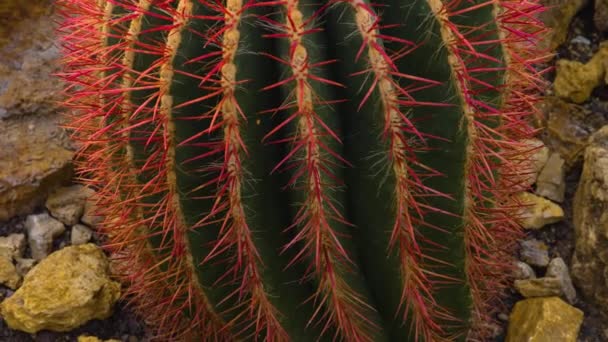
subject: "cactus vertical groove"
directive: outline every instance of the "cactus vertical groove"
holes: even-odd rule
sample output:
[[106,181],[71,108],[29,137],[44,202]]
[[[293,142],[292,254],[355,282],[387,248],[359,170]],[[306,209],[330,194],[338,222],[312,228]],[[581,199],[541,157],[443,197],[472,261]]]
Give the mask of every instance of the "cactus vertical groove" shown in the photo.
[[265,340],[430,341],[482,339],[507,277],[513,243],[519,235],[514,195],[527,187],[522,175],[530,162],[522,142],[535,132],[529,124],[543,82],[537,41],[545,30],[535,16],[543,10],[536,0],[387,0],[380,5],[369,0],[334,0],[322,3],[312,0],[59,0],[64,22],[60,29],[66,58],[62,76],[70,85],[66,105],[71,108],[69,127],[81,144],[81,181],[97,189],[103,229],[118,272],[128,287],[127,298],[152,325],[158,340]]

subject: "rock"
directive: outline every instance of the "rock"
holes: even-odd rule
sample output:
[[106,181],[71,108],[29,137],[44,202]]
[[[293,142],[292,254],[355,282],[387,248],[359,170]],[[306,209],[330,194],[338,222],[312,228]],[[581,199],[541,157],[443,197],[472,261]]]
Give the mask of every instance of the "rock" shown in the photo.
[[564,161],[558,153],[552,153],[547,160],[537,179],[536,186],[536,194],[560,203],[563,202],[565,195],[565,176]]
[[78,246],[69,246],[53,253],[36,265],[25,277],[22,285],[15,293],[0,304],[0,313],[9,327],[30,333],[35,333],[41,330],[46,329],[53,331],[69,331],[93,319],[105,319],[111,315],[113,306],[120,295],[120,284],[110,279],[108,274],[109,268],[108,262],[102,251],[92,243]]
[[67,225],[74,225],[79,222],[83,214],[86,201],[90,195],[90,191],[85,187],[81,185],[72,185],[74,186],[62,187],[57,189],[50,194],[45,203],[47,209],[50,211],[51,215],[58,219]]
[[37,260],[40,260],[46,257],[50,252],[52,247],[53,239],[62,234],[65,230],[64,224],[44,213],[40,214],[34,215],[29,215],[26,220],[25,225],[28,235],[29,246],[30,246],[32,257]]
[[[9,25],[13,28],[10,36],[5,39],[0,36],[0,107],[4,113],[0,119],[30,114],[45,115],[56,112],[61,102],[64,84],[53,74],[60,70],[59,59],[61,55],[58,42],[54,35],[57,19],[49,15],[39,15],[47,12],[48,1],[40,0],[24,1],[21,7],[29,13],[37,13],[33,8],[39,7],[39,14],[25,20],[19,24],[7,24],[3,23],[4,16],[0,15],[0,26]],[[0,13],[7,2],[3,0]],[[7,1],[15,4],[22,1]],[[0,33],[4,30],[0,27]]]
[[604,32],[608,31],[608,0],[595,0],[594,16],[594,22],[596,27],[600,32]]
[[22,257],[25,251],[26,245],[26,239],[24,234],[17,234],[15,233],[5,237],[0,237],[0,255],[4,255],[10,257],[8,258],[14,259]]
[[26,275],[33,267],[36,263],[36,259],[22,258],[18,258],[14,261],[16,261],[16,267],[17,271],[22,277]]
[[93,229],[97,229],[99,225],[103,219],[97,212],[97,206],[96,202],[97,200],[97,196],[95,191],[87,187],[88,196],[85,202],[84,213],[80,221],[84,223]]
[[532,279],[536,278],[536,275],[534,271],[531,266],[525,263],[520,261],[516,261],[515,263],[514,278],[518,280],[525,279]]
[[520,294],[527,298],[534,297],[539,297],[562,296],[562,286],[560,280],[556,278],[543,277],[541,278],[531,279],[515,280],[514,285]]
[[72,226],[71,235],[71,244],[74,245],[78,245],[87,243],[92,237],[92,230],[87,227],[83,225],[79,224]]
[[34,208],[42,203],[49,192],[60,185],[69,181],[72,175],[72,159],[74,152],[67,136],[58,126],[59,116],[41,116],[33,115],[0,122],[0,175],[0,222],[16,215],[30,213]]
[[568,268],[563,259],[558,257],[551,260],[547,268],[546,277],[552,277],[558,279],[560,283],[561,291],[564,297],[570,304],[574,304],[576,300],[576,291],[573,285],[569,272]]
[[543,297],[541,298],[533,298],[527,299],[517,302],[510,316],[506,342],[576,342],[578,334],[583,318],[583,312],[578,309],[571,306],[557,297]]
[[604,78],[604,64],[599,60],[592,58],[592,60],[585,64],[577,61],[573,61],[562,59],[558,60],[556,64],[556,76],[553,86],[556,95],[562,98],[575,103],[582,103],[588,100],[594,88],[600,85]]
[[16,289],[20,282],[21,278],[12,262],[11,258],[5,255],[0,255],[0,283],[3,284],[12,289]]
[[580,9],[582,9],[588,2],[588,0],[542,0],[541,3],[546,6],[547,10],[541,13],[540,17],[547,27],[551,28],[551,32],[548,34],[543,47],[553,51],[566,40],[568,32],[569,25],[572,19]]
[[567,169],[582,161],[585,148],[588,144],[588,140],[591,135],[602,127],[606,122],[601,112],[593,112],[582,106],[566,102],[555,96],[547,96],[542,104],[542,110],[546,119],[545,123],[547,136],[546,142],[549,148],[559,154],[564,159]]
[[102,340],[97,337],[93,336],[89,336],[81,335],[82,336],[78,336],[77,342],[121,342],[120,340],[114,339]]
[[522,146],[521,150],[523,155],[530,157],[531,162],[529,166],[530,168],[528,171],[527,169],[521,171],[524,177],[523,182],[525,186],[529,186],[533,185],[536,181],[538,175],[541,170],[545,164],[548,158],[549,154],[549,150],[544,144],[541,140],[535,139],[527,139],[522,141],[521,142]]
[[540,267],[544,267],[548,265],[549,261],[548,251],[548,247],[541,241],[534,239],[526,240],[520,242],[521,249],[520,252],[520,256],[523,261],[531,265]]
[[519,220],[524,229],[540,229],[546,225],[561,221],[564,217],[564,212],[560,206],[546,199],[527,192],[523,192],[517,195],[523,206],[519,211],[520,215]]
[[580,290],[583,296],[595,303],[603,313],[608,315],[608,214],[608,146],[608,126],[605,126],[592,136],[590,144],[586,149],[582,174],[573,202],[573,221],[575,229],[575,249],[571,266],[571,274],[575,283]]

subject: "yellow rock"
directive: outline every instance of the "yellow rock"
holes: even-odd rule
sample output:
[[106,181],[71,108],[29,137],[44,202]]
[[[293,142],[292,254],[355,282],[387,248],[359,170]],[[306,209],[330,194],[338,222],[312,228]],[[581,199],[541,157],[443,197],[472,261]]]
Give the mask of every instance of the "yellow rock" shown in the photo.
[[78,337],[77,342],[121,342],[120,340],[114,339],[102,340],[97,337],[93,336],[88,336],[82,335]]
[[16,289],[20,282],[21,278],[16,269],[16,268],[12,262],[12,258],[5,255],[0,255],[0,283],[5,285],[12,289]]
[[520,301],[515,306],[510,316],[506,342],[576,342],[578,334],[583,318],[583,312],[578,309],[571,306],[557,297],[543,297],[541,298],[532,298]]
[[556,68],[556,77],[554,83],[554,89],[557,96],[571,101],[577,103],[581,103],[588,100],[594,88],[598,86],[605,80],[606,58],[608,55],[608,43],[600,45],[600,50],[596,53],[588,63],[584,64],[577,61],[572,61],[563,59],[557,61]]
[[109,279],[108,272],[109,266],[106,257],[100,249],[93,244],[86,244],[75,246],[69,246],[51,254],[32,269],[25,277],[22,285],[15,293],[0,304],[0,313],[9,327],[30,333],[35,333],[44,329],[55,331],[69,331],[83,324],[92,319],[105,319],[111,315],[113,306],[120,295],[120,284]]
[[525,205],[520,212],[520,222],[525,229],[539,229],[546,225],[560,221],[564,218],[564,213],[562,208],[558,205],[544,198],[528,192],[523,192],[517,195],[521,203]]

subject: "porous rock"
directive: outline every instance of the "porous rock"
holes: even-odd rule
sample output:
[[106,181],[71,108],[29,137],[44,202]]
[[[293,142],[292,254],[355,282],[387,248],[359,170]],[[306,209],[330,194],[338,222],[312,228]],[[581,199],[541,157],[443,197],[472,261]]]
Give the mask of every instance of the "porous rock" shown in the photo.
[[0,313],[9,327],[30,333],[35,333],[44,329],[61,332],[71,330],[93,319],[105,319],[111,315],[113,306],[120,295],[120,285],[108,277],[109,268],[107,259],[101,250],[93,244],[86,244],[77,246],[69,246],[53,253],[36,265],[25,277],[22,285],[15,293],[0,304]]
[[564,212],[560,206],[542,197],[527,192],[523,192],[517,195],[523,207],[519,211],[519,216],[520,222],[525,229],[540,229],[546,225],[561,221],[564,217]]
[[573,202],[573,221],[575,229],[575,249],[571,266],[571,274],[575,283],[584,297],[596,303],[604,314],[608,314],[608,126],[605,126],[592,136],[590,144],[586,149],[582,174]]
[[510,316],[506,342],[576,342],[583,318],[583,312],[578,309],[573,307],[566,303],[558,297],[540,297],[538,298],[530,298],[517,302]]
[[608,43],[603,43],[597,53],[592,57],[590,61],[584,64],[580,62],[563,59],[558,60],[556,64],[556,76],[553,86],[556,95],[569,101],[576,103],[582,103],[588,100],[593,90],[605,81],[606,59],[608,52]]
[[42,214],[29,215],[24,223],[27,230],[29,244],[31,251],[32,257],[37,260],[40,260],[46,257],[51,250],[54,238],[58,237],[60,235],[65,231],[65,227],[63,223],[51,217],[46,213],[40,213]]
[[16,289],[20,282],[21,278],[16,269],[13,263],[11,258],[5,255],[0,255],[0,283],[3,284],[12,289]]

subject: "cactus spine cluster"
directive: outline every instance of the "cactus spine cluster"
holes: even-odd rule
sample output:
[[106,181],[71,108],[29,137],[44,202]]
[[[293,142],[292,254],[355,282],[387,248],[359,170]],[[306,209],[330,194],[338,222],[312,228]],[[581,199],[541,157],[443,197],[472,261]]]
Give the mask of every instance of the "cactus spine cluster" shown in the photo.
[[80,160],[81,179],[98,190],[97,207],[117,272],[127,284],[127,297],[155,330],[158,340],[218,341],[247,340],[443,341],[482,338],[509,273],[511,248],[518,235],[516,193],[524,189],[529,150],[522,142],[534,132],[528,124],[542,83],[538,39],[545,29],[535,17],[543,8],[534,0],[331,0],[59,0],[64,19],[61,30],[66,59],[62,76],[68,84],[71,130],[81,143]]

